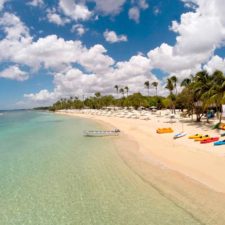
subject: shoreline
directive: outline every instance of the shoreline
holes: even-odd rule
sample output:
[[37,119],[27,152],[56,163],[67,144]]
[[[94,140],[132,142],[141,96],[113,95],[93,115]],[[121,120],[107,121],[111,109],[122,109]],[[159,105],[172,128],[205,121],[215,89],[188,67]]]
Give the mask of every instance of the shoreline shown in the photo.
[[[73,116],[93,120],[109,128],[119,128],[122,132],[122,138],[126,134],[126,139],[131,140],[138,146],[138,152],[142,158],[143,156],[145,161],[149,161],[149,163],[155,163],[160,166],[182,174],[208,187],[217,192],[225,194],[225,150],[223,146],[217,147],[211,145],[213,144],[206,145],[200,144],[188,139],[186,137],[176,140],[172,139],[173,134],[160,135],[155,133],[155,129],[149,127],[154,127],[153,121],[149,121],[131,120],[132,119],[106,117],[94,115],[87,115],[74,113],[60,112],[55,113],[61,115]],[[195,134],[199,132],[191,132]],[[189,136],[191,134],[187,132]]]
[[[119,128],[122,132],[121,136],[111,138],[115,146],[117,153],[126,165],[131,170],[144,182],[152,187],[164,197],[195,218],[199,218],[202,224],[217,225],[224,225],[225,219],[224,211],[225,199],[225,158],[223,153],[199,148],[190,149],[190,146],[201,145],[190,140],[185,137],[175,142],[172,139],[173,134],[163,136],[156,134],[154,126],[159,126],[159,120],[154,121],[152,117],[150,121],[145,121],[129,119],[109,117],[63,112],[56,112],[56,114],[83,118],[92,120],[100,124],[106,129]],[[173,128],[180,125],[179,123],[173,124]],[[158,137],[158,136],[163,138],[164,144]],[[184,140],[185,144],[181,144]],[[209,170],[209,176],[207,173]]]

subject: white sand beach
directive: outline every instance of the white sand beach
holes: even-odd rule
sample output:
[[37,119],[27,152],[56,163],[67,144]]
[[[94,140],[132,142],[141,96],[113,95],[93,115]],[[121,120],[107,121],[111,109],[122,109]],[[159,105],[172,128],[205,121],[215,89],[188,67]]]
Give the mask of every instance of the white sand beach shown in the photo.
[[[213,143],[207,144],[201,144],[187,137],[196,133],[207,134],[214,137],[219,136],[223,131],[211,129],[212,124],[201,123],[197,124],[189,118],[181,118],[176,114],[175,119],[171,119],[168,111],[156,112],[143,112],[134,111],[130,114],[124,110],[120,111],[112,112],[93,110],[64,110],[56,113],[60,114],[90,119],[103,125],[104,129],[112,129],[117,128],[121,130],[121,136],[109,138],[114,141],[117,150],[121,158],[128,167],[145,182],[174,204],[186,211],[195,218],[199,218],[204,224],[223,225],[225,220],[224,208],[225,202],[225,146],[213,146]],[[160,127],[171,127],[175,133],[166,134],[157,134],[156,129]],[[188,135],[176,140],[173,139],[174,134],[179,132],[183,129]],[[215,119],[214,123],[218,122]]]
[[[207,144],[201,144],[190,139],[188,139],[188,136],[198,133],[205,135],[206,134],[210,135],[211,137],[220,136],[219,130],[212,130],[210,125],[198,124],[194,122],[191,122],[190,118],[184,119],[175,114],[175,119],[171,119],[167,112],[158,112],[153,114],[150,112],[144,112],[140,113],[136,111],[131,113],[130,115],[123,111],[111,112],[92,110],[64,110],[56,113],[73,116],[77,116],[94,120],[105,124],[112,128],[117,128],[121,130],[123,139],[130,140],[126,142],[126,151],[127,151],[136,145],[136,155],[145,162],[155,163],[161,166],[161,167],[170,169],[195,180],[220,193],[225,193],[225,146],[213,146],[213,143]],[[174,131],[174,133],[166,134],[157,134],[156,129],[162,127],[171,127]],[[187,134],[187,136],[174,140],[173,137],[175,133],[179,133],[183,129]]]

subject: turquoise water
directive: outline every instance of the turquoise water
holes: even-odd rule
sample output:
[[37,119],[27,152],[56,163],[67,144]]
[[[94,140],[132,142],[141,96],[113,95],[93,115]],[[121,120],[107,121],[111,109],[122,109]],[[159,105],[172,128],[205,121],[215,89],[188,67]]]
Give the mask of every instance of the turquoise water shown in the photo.
[[95,123],[81,119],[61,116],[48,113],[31,112],[10,112],[0,115],[0,225],[116,225],[193,225],[201,223],[187,212],[166,198],[130,170],[119,157],[116,152],[110,138],[86,138],[82,136],[82,130],[100,128]]

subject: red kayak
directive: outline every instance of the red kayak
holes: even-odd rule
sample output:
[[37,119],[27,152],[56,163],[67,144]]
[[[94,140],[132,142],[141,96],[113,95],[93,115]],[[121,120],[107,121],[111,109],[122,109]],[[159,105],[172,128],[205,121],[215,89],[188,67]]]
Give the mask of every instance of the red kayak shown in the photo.
[[210,143],[215,142],[219,140],[219,137],[213,137],[209,138],[200,142],[202,144]]

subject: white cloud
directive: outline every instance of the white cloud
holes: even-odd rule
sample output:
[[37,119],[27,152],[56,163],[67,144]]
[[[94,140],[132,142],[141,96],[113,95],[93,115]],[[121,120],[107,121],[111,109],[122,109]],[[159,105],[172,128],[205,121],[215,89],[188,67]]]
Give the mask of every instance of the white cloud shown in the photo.
[[129,9],[129,13],[128,14],[130,19],[135,21],[137,24],[139,22],[140,16],[140,9],[139,8],[135,6],[136,7],[133,7]]
[[189,54],[191,55],[181,55],[174,53],[174,49],[173,47],[169,45],[164,43],[159,47],[149,52],[148,55],[151,61],[151,63],[154,68],[158,68],[166,72],[171,73],[179,73],[180,71],[190,69],[190,68],[195,69],[195,67],[199,67],[200,63],[206,61],[205,55]]
[[159,7],[154,7],[153,12],[155,16],[159,15],[161,12]]
[[4,5],[7,1],[10,1],[8,0],[0,0],[0,11],[3,9]]
[[179,34],[176,39],[176,44],[173,46],[164,43],[159,47],[149,52],[148,55],[151,61],[153,67],[159,68],[167,72],[172,73],[178,73],[184,70],[192,69],[201,68],[201,65],[206,63],[211,57],[214,53],[215,49],[222,47],[225,43],[225,5],[223,4],[223,0],[213,0],[209,1],[199,0],[195,0],[191,1],[185,0],[185,3],[193,3],[197,4],[197,8],[192,12],[182,14],[180,22],[173,21],[171,28],[172,32],[173,31]]
[[84,51],[79,57],[78,61],[87,71],[100,74],[106,73],[114,63],[114,60],[110,57],[105,54],[107,51],[103,46],[98,44],[99,45],[95,45],[88,50]]
[[211,74],[217,70],[223,71],[224,73],[225,69],[225,59],[222,58],[216,55],[214,56],[213,56],[209,62],[205,65],[204,65],[203,69],[206,70]]
[[86,33],[87,29],[81,24],[75,24],[77,25],[73,25],[72,29],[71,27],[71,32],[75,32],[76,33],[80,36],[84,35]]
[[12,66],[2,71],[0,71],[0,77],[13,80],[22,81],[27,80],[29,78],[29,74],[28,76],[27,72],[23,71],[16,65]]
[[35,7],[44,5],[44,4],[43,0],[31,0],[27,3],[30,5]]
[[56,24],[60,26],[66,25],[65,24],[70,22],[71,21],[67,18],[63,18],[58,14],[57,14],[55,10],[48,10],[47,13],[47,17],[49,22]]
[[3,25],[6,36],[4,39],[0,40],[0,60],[25,65],[36,71],[42,67],[46,69],[51,69],[55,71],[63,70],[67,67],[69,67],[74,63],[79,63],[82,67],[89,72],[96,72],[100,73],[104,72],[107,68],[114,64],[114,60],[110,57],[106,55],[106,49],[101,45],[97,45],[93,46],[89,49],[82,45],[81,41],[67,41],[62,38],[59,38],[55,35],[50,35],[43,38],[39,38],[37,41],[33,41],[29,34],[28,30],[20,20],[15,15],[9,14],[4,14],[3,18],[0,19],[0,25]]
[[147,9],[149,6],[147,2],[145,1],[147,0],[139,0],[138,3],[139,7],[142,9]]
[[149,6],[147,2],[145,1],[147,0],[132,0],[131,3],[132,3],[132,7],[130,8],[128,13],[129,19],[133,20],[137,23],[139,23],[141,11],[144,10],[146,10]]
[[80,4],[75,3],[73,0],[59,0],[59,6],[63,13],[67,16],[76,21],[79,20],[86,20],[90,18],[91,17],[91,13],[87,7],[83,4],[80,3]]
[[[43,91],[35,94],[29,94],[24,96],[32,101],[48,100],[49,104],[62,97],[76,96],[80,97],[83,95],[88,96],[98,91],[104,94],[115,94],[114,85],[117,84],[121,87],[128,86],[131,92],[136,92],[140,91],[146,93],[144,89],[144,83],[146,80],[153,81],[157,81],[160,83],[155,76],[151,74],[150,70],[151,68],[149,59],[141,55],[137,55],[132,57],[129,61],[118,62],[113,69],[109,64],[108,69],[106,67],[104,73],[98,73],[87,74],[75,68],[72,68],[64,72],[54,74],[54,81],[55,87],[52,92],[48,92],[44,91],[45,94],[43,98]],[[152,89],[152,93],[155,93],[154,89]]]
[[51,35],[39,39],[20,51],[14,58],[16,61],[27,64],[28,66],[40,68],[42,64],[46,69],[52,68],[53,69],[60,69],[68,65],[77,61],[79,57],[79,53],[80,55],[84,49],[80,41],[66,41],[62,38],[59,38],[55,35]]
[[127,36],[125,35],[118,35],[114,32],[116,31],[112,31],[106,30],[104,33],[105,40],[111,43],[122,42],[126,42],[127,40]]
[[103,13],[103,14],[108,15],[115,15],[119,13],[122,9],[122,7],[126,1],[127,0],[115,0],[117,1],[113,0],[88,0],[86,1],[91,1],[96,3],[96,10]]
[[197,8],[197,4],[196,6],[197,2],[194,0],[180,0],[185,3],[185,7],[193,9],[196,9]]
[[[143,56],[139,55],[133,57],[128,61],[116,63],[111,57],[107,55],[107,51],[103,46],[98,44],[87,49],[80,41],[67,41],[54,35],[45,36],[34,41],[30,35],[26,26],[21,22],[19,18],[12,14],[4,14],[0,20],[0,24],[5,32],[5,37],[0,42],[0,60],[18,64],[18,69],[14,67],[13,74],[21,77],[16,79],[24,80],[27,79],[27,74],[19,69],[19,65],[26,65],[32,70],[37,70],[41,68],[51,69],[54,80],[55,87],[53,91],[42,90],[38,93],[25,94],[25,103],[32,105],[36,104],[45,105],[53,102],[59,98],[65,96],[76,95],[80,95],[85,92],[89,95],[97,91],[104,93],[114,93],[114,84],[129,85],[131,92],[143,90],[143,84],[146,79],[156,79],[150,72],[151,68],[149,59]],[[83,72],[77,69],[76,64],[80,68],[84,68]],[[6,76],[5,70],[2,74]]]
[[15,16],[14,14],[8,13],[4,13],[2,17],[0,17],[0,26],[4,27],[3,28],[3,30],[6,35],[6,39],[12,40],[13,39],[21,40],[23,38],[28,38],[30,37],[29,33],[29,29],[20,21],[19,17]]
[[44,89],[43,91],[42,89],[39,93],[35,94],[25,94],[24,97],[33,101],[43,103],[54,102],[56,99],[54,93],[49,92],[48,90]]
[[[171,46],[165,43],[149,52],[147,57],[141,54],[133,56],[128,61],[117,62],[107,54],[107,50],[102,45],[97,44],[89,48],[85,47],[82,42],[74,40],[66,40],[55,35],[51,35],[35,40],[33,40],[29,33],[29,29],[23,24],[17,16],[6,12],[0,19],[0,25],[5,34],[4,38],[0,40],[0,60],[18,64],[17,69],[17,74],[24,72],[19,69],[19,65],[25,65],[32,69],[41,69],[39,68],[51,69],[55,86],[53,91],[43,90],[38,93],[33,93],[25,95],[27,100],[47,103],[52,102],[59,98],[71,96],[82,95],[83,93],[92,94],[97,91],[107,94],[114,93],[114,85],[127,86],[130,88],[131,92],[144,91],[144,86],[143,84],[146,80],[159,82],[155,76],[150,71],[155,68],[160,68],[168,73],[177,75],[179,78],[183,78],[201,69],[202,65],[206,64],[203,68],[212,71],[216,69],[225,70],[225,60],[217,56],[213,56],[214,50],[223,46],[225,42],[225,7],[221,0],[213,0],[207,3],[203,0],[195,0],[191,1],[198,3],[198,7],[192,12],[182,14],[180,22],[173,22],[170,29],[178,34],[175,45]],[[66,6],[70,13],[63,11],[65,15],[75,20],[89,18],[79,16],[75,19],[73,7],[79,5],[87,7],[78,2],[77,4],[72,1],[64,1],[60,1],[66,3]],[[125,36],[118,35],[114,32],[110,37],[111,42],[121,39],[126,40]],[[135,21],[139,21],[141,7],[145,8],[146,6],[140,6],[136,0],[131,7],[138,7],[139,14]],[[82,34],[84,27],[80,24],[74,26],[75,31]],[[108,31],[104,35],[106,36],[114,31]],[[97,2],[104,4],[102,0]],[[3,70],[1,74],[7,74]],[[186,0],[186,3],[191,2]]]

